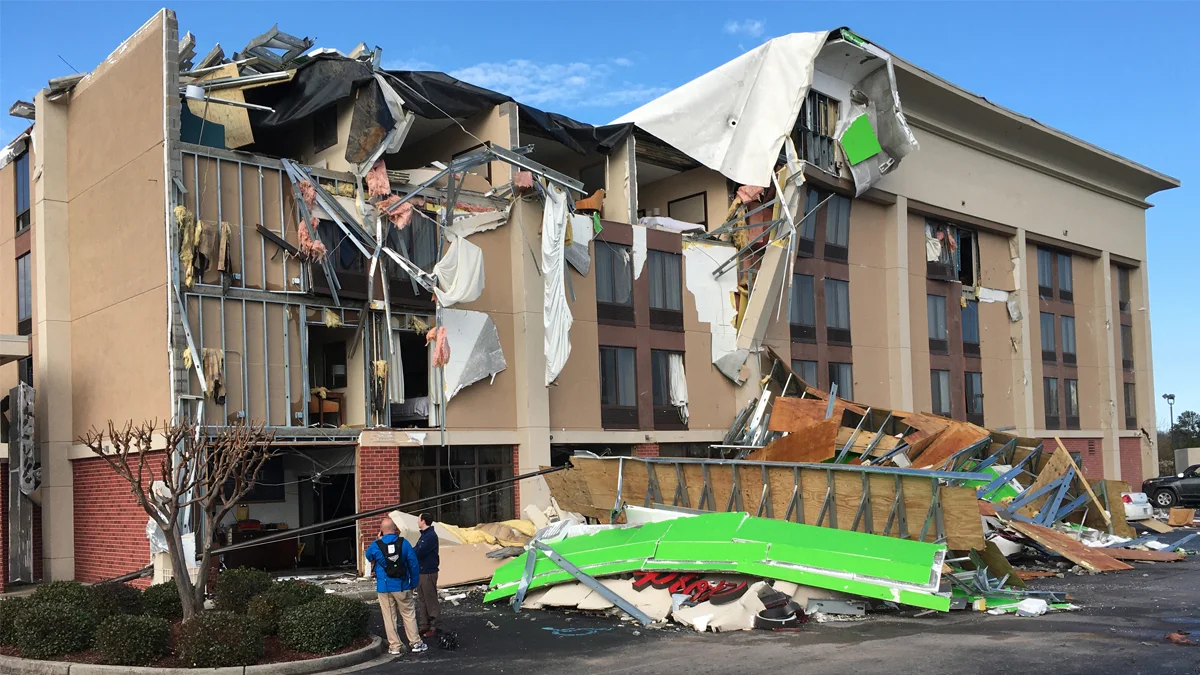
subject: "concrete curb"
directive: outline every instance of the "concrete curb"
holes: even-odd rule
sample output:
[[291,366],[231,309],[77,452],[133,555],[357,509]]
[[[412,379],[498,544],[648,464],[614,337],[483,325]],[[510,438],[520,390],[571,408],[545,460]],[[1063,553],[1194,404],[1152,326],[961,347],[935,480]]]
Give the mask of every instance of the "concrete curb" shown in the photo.
[[385,647],[381,637],[371,636],[371,644],[355,651],[310,660],[212,669],[134,667],[87,664],[26,659],[16,657],[0,656],[0,673],[15,675],[192,675],[200,674],[207,675],[310,675],[344,668],[371,661],[384,652]]

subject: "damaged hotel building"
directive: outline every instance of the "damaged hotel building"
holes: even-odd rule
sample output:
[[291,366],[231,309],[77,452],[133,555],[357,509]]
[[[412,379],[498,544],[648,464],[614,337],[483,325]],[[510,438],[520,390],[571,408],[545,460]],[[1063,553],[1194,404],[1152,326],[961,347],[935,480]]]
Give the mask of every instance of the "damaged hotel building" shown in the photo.
[[[737,457],[740,447],[726,435],[778,364],[813,387],[868,406],[932,413],[1036,439],[1061,438],[1089,476],[1124,480],[1134,487],[1157,473],[1146,242],[1147,198],[1180,182],[990,102],[894,56],[846,29],[778,37],[603,127],[581,123],[435,72],[386,71],[378,47],[341,52],[273,29],[237,52],[203,51],[164,9],[89,73],[60,78],[9,111],[30,123],[0,154],[0,386],[4,393],[3,582],[108,579],[148,565],[146,518],[121,480],[76,440],[94,426],[180,416],[209,424],[266,423],[280,449],[240,515],[266,531],[295,528],[564,464],[575,452],[637,457]],[[435,518],[460,525],[506,520],[551,497],[540,477],[436,506]],[[375,524],[301,537],[300,567],[352,566]],[[296,566],[295,541],[231,552],[227,565]]]

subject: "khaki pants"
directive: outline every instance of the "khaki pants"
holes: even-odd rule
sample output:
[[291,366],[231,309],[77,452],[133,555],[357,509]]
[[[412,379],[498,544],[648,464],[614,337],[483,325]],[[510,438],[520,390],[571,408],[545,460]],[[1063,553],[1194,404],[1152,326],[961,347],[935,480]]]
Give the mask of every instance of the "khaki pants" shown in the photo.
[[416,613],[413,598],[413,590],[387,593],[378,593],[378,601],[382,611],[382,615],[390,650],[400,650],[404,646],[397,631],[396,620],[396,612],[398,611],[402,620],[407,639],[410,646],[421,643],[421,639],[417,629]]
[[420,624],[422,633],[428,630],[441,631],[439,596],[437,590],[437,581],[438,573],[421,573],[417,591],[418,605],[420,613]]

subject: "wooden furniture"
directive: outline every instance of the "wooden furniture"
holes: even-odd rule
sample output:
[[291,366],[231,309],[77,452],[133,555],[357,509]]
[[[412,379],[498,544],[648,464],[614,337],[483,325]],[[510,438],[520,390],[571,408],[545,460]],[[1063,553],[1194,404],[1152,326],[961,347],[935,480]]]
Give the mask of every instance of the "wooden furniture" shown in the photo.
[[325,399],[316,394],[311,395],[309,407],[310,422],[325,425],[327,416],[332,416],[333,420],[330,424],[335,427],[340,427],[343,422],[344,393],[338,392],[328,392]]

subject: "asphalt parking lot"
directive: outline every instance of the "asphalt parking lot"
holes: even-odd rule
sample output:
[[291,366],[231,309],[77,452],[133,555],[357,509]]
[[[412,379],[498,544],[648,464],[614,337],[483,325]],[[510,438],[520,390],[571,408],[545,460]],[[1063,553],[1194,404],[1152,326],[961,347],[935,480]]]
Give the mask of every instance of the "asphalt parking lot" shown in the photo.
[[[851,623],[809,623],[796,633],[749,631],[721,634],[698,634],[688,629],[643,627],[611,617],[552,610],[533,610],[514,614],[506,604],[483,606],[475,596],[456,607],[446,605],[444,620],[458,635],[459,649],[449,652],[433,648],[426,655],[383,658],[354,672],[372,675],[412,672],[442,674],[519,672],[523,674],[587,672],[620,673],[772,673],[889,673],[1053,673],[1057,675],[1104,672],[1161,674],[1200,674],[1200,648],[1166,643],[1165,635],[1178,630],[1191,631],[1200,643],[1200,555],[1179,563],[1135,563],[1136,570],[1121,573],[1045,579],[1032,582],[1030,587],[1068,591],[1082,609],[1029,618],[964,611],[914,617],[915,611],[871,615],[869,620]],[[377,611],[375,631],[382,634]]]

